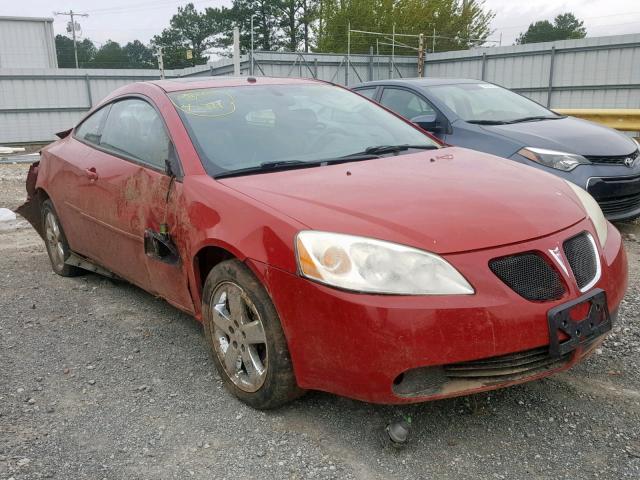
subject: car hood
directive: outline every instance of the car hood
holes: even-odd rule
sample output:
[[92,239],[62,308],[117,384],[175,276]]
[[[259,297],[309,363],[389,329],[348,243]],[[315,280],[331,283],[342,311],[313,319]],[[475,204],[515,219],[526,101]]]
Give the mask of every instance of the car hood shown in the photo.
[[517,141],[524,147],[533,147],[550,149],[590,156],[619,156],[631,154],[637,147],[631,139],[615,130],[591,122],[571,117],[567,117],[562,119],[534,121],[503,125],[489,126],[482,126],[483,130]]
[[311,229],[366,236],[413,246],[442,254],[480,249],[519,242],[547,235],[569,227],[586,217],[572,190],[560,179],[552,175],[490,155],[454,147],[439,150],[336,165],[299,169],[221,179],[221,183],[286,214]]

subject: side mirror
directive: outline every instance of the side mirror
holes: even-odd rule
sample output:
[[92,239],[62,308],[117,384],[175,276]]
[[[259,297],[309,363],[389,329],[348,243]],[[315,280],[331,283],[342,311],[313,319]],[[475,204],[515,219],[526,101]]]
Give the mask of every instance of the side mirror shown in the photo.
[[422,115],[412,118],[411,122],[417,125],[423,129],[427,131],[436,133],[441,131],[442,127],[438,123],[436,114],[430,114],[426,115]]

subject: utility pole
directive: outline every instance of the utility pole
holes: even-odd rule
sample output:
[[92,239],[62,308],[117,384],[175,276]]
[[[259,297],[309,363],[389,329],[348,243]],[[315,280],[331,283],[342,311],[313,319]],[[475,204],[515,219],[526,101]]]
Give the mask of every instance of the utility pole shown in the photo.
[[[54,12],[55,15],[62,15],[70,17],[70,25],[73,41],[74,54],[75,62],[75,68],[77,69],[79,68],[77,51],[76,30],[76,23],[74,19],[75,16],[82,17],[88,17],[88,14],[83,14],[75,13],[72,9],[68,12]],[[66,29],[69,30],[69,27]]]
[[425,71],[425,49],[424,34],[421,33],[419,36],[418,55],[418,77],[423,78]]
[[165,79],[164,65],[163,60],[163,47],[161,46],[157,46],[156,55],[158,61],[158,65],[161,79]]

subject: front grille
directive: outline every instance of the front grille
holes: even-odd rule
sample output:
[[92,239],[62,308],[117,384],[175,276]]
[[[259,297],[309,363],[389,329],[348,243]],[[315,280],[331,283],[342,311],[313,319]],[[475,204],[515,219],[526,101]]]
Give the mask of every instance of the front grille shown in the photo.
[[489,266],[493,273],[518,294],[526,299],[533,301],[546,301],[560,299],[565,293],[565,287],[557,271],[542,257],[538,253],[528,252],[522,254],[494,259],[490,261]]
[[608,216],[623,214],[640,209],[640,194],[606,200],[602,200],[598,202],[604,214]]
[[541,347],[535,349],[479,360],[446,365],[443,367],[445,375],[450,379],[480,380],[486,383],[490,381],[508,381],[530,376],[549,370],[560,367],[569,362],[572,351],[560,357],[549,357],[549,347]]
[[563,247],[565,255],[572,270],[578,286],[581,290],[591,282],[597,276],[597,253],[588,233],[584,232],[571,238],[564,242]]
[[635,161],[640,155],[640,151],[636,149],[636,151],[632,153],[627,155],[615,156],[584,156],[593,163],[600,164],[618,164],[622,165],[625,164],[626,159],[630,158]]

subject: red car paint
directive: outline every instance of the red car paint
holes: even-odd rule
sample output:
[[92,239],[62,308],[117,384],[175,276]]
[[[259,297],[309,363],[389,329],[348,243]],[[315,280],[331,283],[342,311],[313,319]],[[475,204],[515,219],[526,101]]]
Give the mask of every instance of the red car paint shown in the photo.
[[[246,263],[267,289],[278,311],[289,346],[297,382],[303,388],[322,390],[371,402],[402,403],[422,401],[501,387],[551,374],[554,368],[525,378],[408,398],[395,395],[391,386],[398,375],[410,369],[468,361],[523,351],[550,344],[547,311],[581,295],[570,276],[563,277],[569,291],[558,301],[539,303],[525,300],[499,280],[488,267],[489,259],[532,250],[547,252],[582,230],[597,235],[573,191],[559,178],[485,154],[458,148],[448,148],[368,161],[215,180],[207,175],[167,92],[189,89],[248,85],[243,79],[185,82],[134,83],[116,91],[102,102],[129,95],[143,95],[160,110],[180,158],[184,175],[171,192],[171,208],[165,208],[169,176],[94,149],[70,135],[44,148],[35,186],[52,199],[73,250],[201,320],[201,252],[211,246]],[[295,235],[306,228],[371,237],[408,245],[440,254],[469,280],[477,292],[473,295],[439,296],[401,296],[362,294],[338,290],[309,281],[298,274],[294,251]],[[601,252],[602,276],[595,287],[605,290],[610,311],[616,311],[627,287],[627,264],[619,232],[610,224],[608,240]],[[174,266],[150,259],[143,251],[144,230],[157,229],[165,222],[180,252],[181,262]],[[288,79],[260,79],[255,83],[290,84],[311,81]],[[580,360],[588,351],[579,347],[563,370]]]

